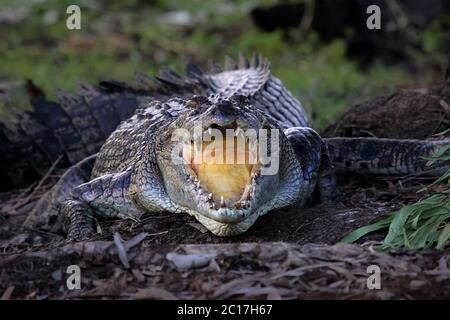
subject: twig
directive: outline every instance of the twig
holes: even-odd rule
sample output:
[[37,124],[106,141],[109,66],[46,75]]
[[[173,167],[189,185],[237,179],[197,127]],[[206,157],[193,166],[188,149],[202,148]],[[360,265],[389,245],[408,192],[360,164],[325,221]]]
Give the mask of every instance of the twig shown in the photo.
[[9,300],[15,288],[14,286],[11,286],[9,287],[5,290],[3,294],[0,298],[0,300]]
[[[35,187],[34,188],[34,184],[33,184],[24,190],[21,194],[16,197],[17,201],[14,205],[12,205],[10,210],[14,211],[14,212],[19,208],[31,201],[36,194],[37,191],[42,187],[44,183],[49,177],[59,162],[62,158],[61,154],[52,165],[45,175],[44,175]],[[30,193],[25,198],[25,196],[29,191]]]
[[168,230],[164,231],[161,232],[148,234],[147,236],[156,236],[168,233]]
[[43,184],[48,178],[62,158],[62,155],[59,155],[45,175],[42,178],[37,185],[33,190],[29,196],[24,200],[26,200],[25,203],[36,193],[36,191],[40,189]]
[[301,21],[296,33],[294,35],[297,40],[300,40],[305,37],[310,28],[311,27],[314,16],[315,6],[315,0],[305,0],[304,2],[305,6],[305,10]]

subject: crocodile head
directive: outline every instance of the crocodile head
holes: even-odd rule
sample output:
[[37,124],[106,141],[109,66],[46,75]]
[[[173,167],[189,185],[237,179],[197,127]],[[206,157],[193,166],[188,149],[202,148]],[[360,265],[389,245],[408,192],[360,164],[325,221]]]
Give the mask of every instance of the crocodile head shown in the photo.
[[199,96],[185,102],[187,107],[158,139],[157,161],[168,197],[180,210],[191,214],[212,233],[221,236],[229,236],[239,234],[247,230],[262,215],[271,210],[291,205],[297,200],[301,189],[300,166],[287,138],[277,125],[276,121],[267,117],[261,112],[244,96],[234,96],[228,99],[213,95],[207,98]]

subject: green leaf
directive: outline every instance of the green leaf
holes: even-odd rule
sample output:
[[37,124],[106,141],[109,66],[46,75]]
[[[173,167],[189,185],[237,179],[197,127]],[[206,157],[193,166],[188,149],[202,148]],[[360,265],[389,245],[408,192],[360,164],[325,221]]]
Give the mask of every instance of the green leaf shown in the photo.
[[[404,247],[412,249],[420,249],[435,246],[441,249],[450,244],[450,188],[447,189],[431,195],[413,204],[405,206],[395,213],[386,216],[374,223],[360,228],[352,232],[341,240],[343,242],[351,243],[372,232],[389,227],[388,232],[384,240],[383,245],[377,246],[376,250],[383,250],[394,247]],[[433,184],[450,179],[450,169],[443,176],[436,180]]]
[[340,242],[349,243],[351,243],[372,232],[382,229],[387,228],[391,222],[392,218],[392,216],[388,216],[386,217],[385,217],[381,220],[370,225],[365,226],[357,229],[352,232],[343,238]]
[[438,238],[436,247],[437,249],[441,249],[445,247],[445,246],[449,244],[450,236],[450,223],[447,223],[443,229],[442,230]]
[[389,227],[389,231],[388,234],[385,239],[385,243],[389,243],[394,242],[394,239],[399,236],[403,234],[404,234],[404,226],[406,221],[411,214],[413,214],[415,208],[411,205],[403,207],[397,214],[395,214],[393,219]]
[[423,157],[424,159],[431,160],[441,160],[441,156],[442,158],[446,152],[450,149],[450,144],[446,144],[437,150],[434,154],[429,157]]

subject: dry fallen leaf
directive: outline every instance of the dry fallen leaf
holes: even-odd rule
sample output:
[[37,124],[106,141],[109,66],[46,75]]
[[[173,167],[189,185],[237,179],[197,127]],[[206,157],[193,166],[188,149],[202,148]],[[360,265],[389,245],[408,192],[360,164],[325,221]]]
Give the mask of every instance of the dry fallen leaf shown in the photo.
[[171,252],[166,255],[167,260],[171,261],[175,265],[177,269],[182,270],[194,269],[204,267],[209,264],[211,260],[215,258],[214,254],[201,253],[197,254],[179,254]]
[[172,300],[178,300],[178,298],[168,291],[164,289],[156,287],[150,287],[146,288],[138,289],[138,291],[132,295],[129,296],[136,299],[151,299]]

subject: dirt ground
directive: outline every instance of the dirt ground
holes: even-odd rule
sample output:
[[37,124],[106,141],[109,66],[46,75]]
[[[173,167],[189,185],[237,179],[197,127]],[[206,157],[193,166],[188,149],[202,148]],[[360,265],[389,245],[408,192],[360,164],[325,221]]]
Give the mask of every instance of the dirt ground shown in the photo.
[[[190,216],[178,214],[146,214],[140,222],[124,221],[100,221],[96,238],[86,242],[67,244],[62,236],[40,230],[24,230],[21,226],[32,206],[44,191],[50,187],[60,173],[53,173],[46,181],[27,189],[0,195],[0,296],[4,299],[78,299],[101,298],[128,299],[221,299],[226,298],[267,299],[381,299],[450,298],[450,250],[427,250],[418,252],[399,250],[383,253],[374,251],[371,246],[384,238],[381,232],[367,237],[358,245],[347,245],[337,243],[349,232],[372,221],[378,217],[419,199],[418,191],[431,180],[415,176],[394,178],[348,175],[339,177],[340,202],[332,206],[317,204],[307,209],[295,208],[278,212],[272,212],[263,217],[245,234],[230,238],[220,238],[212,235]],[[325,131],[325,135],[369,135],[402,138],[406,137],[426,138],[449,127],[450,115],[448,92],[441,89],[404,90],[352,108],[340,119]],[[66,286],[67,267],[73,263],[81,267],[81,290],[68,290]],[[382,286],[380,290],[367,290],[367,267],[372,264],[380,265]]]
[[355,137],[359,136],[400,139],[421,139],[432,138],[434,135],[444,131],[450,127],[450,79],[447,83],[431,88],[404,89],[377,98],[351,107],[335,122],[325,129],[321,134],[326,137],[334,137],[338,136]]

